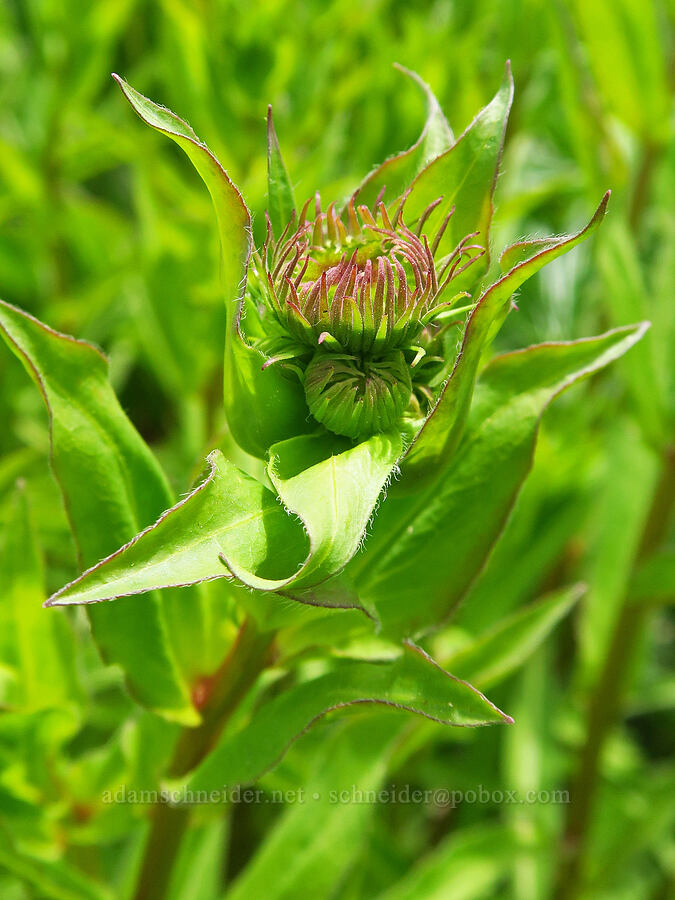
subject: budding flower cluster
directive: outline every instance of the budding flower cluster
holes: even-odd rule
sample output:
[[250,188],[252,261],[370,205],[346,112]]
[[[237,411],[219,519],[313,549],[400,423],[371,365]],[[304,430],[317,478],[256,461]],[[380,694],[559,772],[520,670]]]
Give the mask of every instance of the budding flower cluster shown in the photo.
[[[267,365],[290,360],[303,375],[308,406],[314,417],[332,431],[357,438],[392,427],[409,405],[413,393],[413,369],[425,355],[429,336],[439,319],[455,313],[458,300],[469,295],[461,293],[449,297],[451,282],[485,252],[483,247],[470,243],[475,234],[467,235],[450,253],[436,261],[437,251],[453,211],[448,214],[430,240],[424,232],[425,223],[442,198],[429,205],[414,224],[414,230],[404,223],[405,197],[391,218],[380,196],[372,209],[351,200],[347,206],[345,222],[332,203],[324,213],[318,193],[314,201],[314,219],[308,218],[311,201],[306,202],[296,223],[294,216],[277,241],[268,217],[267,234],[260,253],[254,254],[252,288],[279,328],[279,334],[268,336],[263,348],[270,354]],[[428,340],[420,340],[424,331]]]

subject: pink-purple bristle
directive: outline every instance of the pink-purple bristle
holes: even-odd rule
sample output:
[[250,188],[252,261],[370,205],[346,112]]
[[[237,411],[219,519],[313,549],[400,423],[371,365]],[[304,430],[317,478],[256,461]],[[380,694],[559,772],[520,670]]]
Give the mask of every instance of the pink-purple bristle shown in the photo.
[[322,312],[328,313],[329,306],[328,289],[327,277],[325,271],[321,276],[319,284],[320,285],[319,302],[319,317],[324,313]]
[[353,296],[355,292],[356,283],[358,275],[358,266],[355,260],[353,260],[351,269],[351,273],[349,279],[345,292],[347,296]]
[[383,257],[385,267],[386,279],[386,284],[385,307],[387,313],[389,324],[393,319],[396,295],[394,271],[390,261],[387,257]]
[[409,300],[408,295],[408,286],[406,273],[400,261],[396,258],[394,262],[398,278],[398,289],[396,299],[396,313],[399,317],[407,308]]
[[433,255],[428,242],[427,237],[425,234],[423,238],[424,250],[426,256],[428,268],[428,272],[431,277],[432,289],[435,293],[438,289],[438,285]]
[[308,318],[312,316],[313,312],[316,307],[319,300],[320,288],[320,281],[316,281],[308,286],[305,291],[301,291],[301,295],[304,299],[302,305],[303,312],[307,314]]
[[293,212],[290,221],[286,225],[282,231],[278,239],[275,243],[275,254],[277,253],[284,243],[288,235],[293,235],[293,226],[295,218],[295,212]]
[[284,280],[287,286],[290,291],[292,300],[286,300],[287,304],[291,304],[295,306],[300,312],[300,300],[294,284],[287,276]]
[[466,270],[483,256],[485,255],[485,248],[480,248],[480,251],[476,255],[472,257],[463,265],[455,272],[456,276],[458,276]]
[[441,196],[430,203],[422,213],[417,223],[415,230],[415,234],[419,237],[426,222],[431,214],[442,201],[443,197]]
[[455,211],[455,206],[453,205],[448,213],[444,218],[434,238],[431,248],[433,257],[435,257],[437,251],[444,234],[445,234],[447,227]]
[[375,294],[373,300],[373,309],[376,327],[378,325],[384,311],[385,275],[384,259],[380,256],[377,261],[377,269]]
[[[445,257],[446,261],[439,273],[439,279],[440,279],[449,266],[462,251],[466,246],[468,241],[480,234],[481,233],[477,231],[468,234],[464,236],[453,250]],[[482,245],[469,245],[473,247],[480,247],[482,250]]]
[[301,256],[302,252],[302,247],[300,243],[297,243],[292,258],[286,266],[283,273],[284,277],[291,277],[294,271]]
[[295,314],[301,321],[304,326],[311,327],[310,324],[298,306],[294,301],[287,301],[287,305]]
[[278,278],[282,268],[288,257],[293,251],[298,252],[296,242],[288,241],[276,260],[272,273],[274,279]]
[[411,193],[412,187],[408,187],[402,196],[400,201],[395,211],[393,221],[396,228],[402,223],[402,216],[405,203]]
[[344,305],[345,300],[344,295],[338,297],[337,292],[331,303],[330,310],[330,321],[334,332],[337,331],[341,322],[343,317]]
[[[341,301],[348,291],[349,285],[353,283],[352,279],[355,273],[357,267],[356,262],[357,251],[355,250],[345,266],[336,288],[335,294],[333,300],[334,304],[336,300]],[[343,259],[345,261],[346,255]]]
[[[308,267],[310,261],[309,256],[305,255],[299,272],[294,281],[296,288],[299,288]],[[303,253],[306,253],[307,248],[306,245]]]

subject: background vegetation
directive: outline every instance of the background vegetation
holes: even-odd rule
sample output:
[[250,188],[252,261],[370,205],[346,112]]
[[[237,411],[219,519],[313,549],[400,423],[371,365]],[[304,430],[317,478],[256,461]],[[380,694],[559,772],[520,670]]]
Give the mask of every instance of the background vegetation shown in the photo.
[[[571,230],[586,221],[606,187],[614,190],[609,215],[596,237],[528,282],[498,341],[502,348],[572,338],[646,318],[654,324],[648,337],[617,365],[567,394],[546,417],[532,474],[497,549],[450,626],[432,640],[436,656],[549,591],[583,581],[588,590],[544,644],[523,650],[491,697],[517,719],[513,727],[471,730],[412,723],[391,744],[391,717],[372,712],[332,719],[301,739],[261,785],[266,790],[360,784],[466,791],[569,791],[569,803],[397,803],[332,805],[235,804],[201,816],[174,880],[175,898],[213,898],[247,866],[231,896],[370,898],[589,897],[667,897],[675,885],[675,812],[673,628],[673,376],[675,260],[672,3],[640,0],[477,1],[319,0],[160,0],[5,0],[0,6],[0,294],[54,327],[99,344],[111,357],[113,383],[129,416],[158,453],[179,494],[188,490],[210,448],[228,442],[221,407],[223,317],[216,232],[209,197],[181,153],[137,122],[109,76],[112,70],[187,119],[223,162],[261,224],[265,200],[264,114],[269,101],[298,199],[320,187],[325,197],[344,197],[376,162],[415,141],[424,117],[416,87],[391,67],[394,60],[416,71],[433,87],[457,135],[498,88],[505,59],[511,57],[517,91],[497,195],[496,247],[522,236]],[[2,898],[127,896],[145,829],[142,807],[102,805],[101,792],[154,771],[168,725],[135,705],[124,692],[119,674],[100,665],[82,616],[38,609],[42,599],[77,574],[76,559],[57,489],[49,476],[47,421],[38,395],[15,359],[3,351],[0,360],[0,698],[0,890]],[[224,621],[213,642],[232,640]]]

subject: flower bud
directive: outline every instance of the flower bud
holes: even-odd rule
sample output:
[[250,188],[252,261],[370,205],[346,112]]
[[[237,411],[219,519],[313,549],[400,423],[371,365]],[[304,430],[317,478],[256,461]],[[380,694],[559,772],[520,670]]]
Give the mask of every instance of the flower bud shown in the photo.
[[362,360],[338,354],[330,354],[319,351],[314,355],[305,372],[305,393],[309,409],[315,419],[337,434],[358,438],[389,430],[400,421],[410,402],[412,390],[410,367],[401,351],[395,351],[382,360]]
[[[485,249],[469,242],[474,235],[467,235],[451,253],[436,261],[435,257],[452,210],[430,240],[424,232],[424,225],[442,197],[426,209],[411,228],[403,220],[404,199],[392,219],[381,200],[372,209],[349,202],[344,222],[332,203],[324,213],[317,194],[313,219],[308,219],[309,200],[305,205],[296,224],[294,217],[276,241],[268,218],[266,238],[260,253],[254,254],[251,292],[262,312],[271,315],[272,321],[259,345],[269,356],[266,366],[285,360],[303,377],[308,405],[314,417],[335,433],[358,438],[389,429],[402,419],[411,400],[416,375],[412,370],[433,343],[434,325],[438,317],[449,314],[462,294],[452,296],[448,289],[453,279],[479,258]],[[421,394],[429,397],[430,391],[421,384]]]

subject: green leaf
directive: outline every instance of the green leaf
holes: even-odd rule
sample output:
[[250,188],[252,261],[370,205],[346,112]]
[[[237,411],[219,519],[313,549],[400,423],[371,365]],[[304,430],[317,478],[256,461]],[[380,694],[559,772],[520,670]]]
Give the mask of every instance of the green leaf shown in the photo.
[[2,587],[0,606],[2,661],[15,668],[20,696],[11,705],[26,712],[66,704],[78,699],[78,686],[74,667],[75,649],[73,634],[63,614],[48,614],[42,607],[44,598],[42,562],[30,518],[25,489],[21,484],[16,492],[5,531],[4,545],[0,554],[0,583]]
[[313,900],[328,900],[333,897],[347,868],[362,848],[369,824],[377,808],[376,804],[351,801],[341,802],[339,797],[363,796],[380,788],[384,781],[393,746],[402,726],[394,717],[379,714],[347,721],[328,737],[316,761],[315,769],[303,788],[303,799],[287,809],[241,874],[226,892],[227,900],[248,900],[255,897],[264,897],[268,900],[290,900],[307,895],[309,884]]
[[[228,320],[225,354],[224,399],[228,423],[235,438],[242,448],[252,455],[264,458],[271,444],[308,430],[306,404],[303,391],[297,379],[275,366],[262,371],[266,356],[247,344],[241,330],[242,302],[252,245],[250,214],[241,195],[211,151],[199,140],[190,126],[172,112],[156,104],[135,90],[116,74],[116,79],[128,101],[143,121],[178,144],[193,164],[209,191],[216,211],[223,256],[223,282]],[[260,409],[260,415],[250,416],[250,408]]]
[[483,293],[467,324],[460,353],[450,378],[443,389],[434,408],[417,435],[402,463],[402,470],[406,482],[412,486],[420,480],[427,480],[438,475],[449,463],[462,435],[470,405],[482,353],[504,320],[511,306],[510,298],[522,284],[549,262],[564,254],[587,238],[598,226],[604,217],[610,193],[607,191],[587,227],[574,234],[550,239],[520,242],[505,250],[502,259],[511,266],[507,273]]
[[216,747],[187,781],[187,790],[208,790],[220,786],[252,783],[279,761],[296,738],[327,713],[353,704],[368,703],[380,704],[411,712],[446,725],[473,726],[512,721],[472,686],[447,673],[419,648],[407,643],[401,657],[395,661],[377,662],[343,661],[321,677],[294,686],[257,709],[249,723],[236,734],[225,734]]
[[[341,571],[358,549],[381,492],[391,476],[402,450],[401,435],[384,433],[374,436],[353,448],[314,462],[315,458],[324,456],[326,445],[333,444],[333,437],[324,435],[302,436],[272,446],[268,473],[281,501],[287,509],[302,520],[310,540],[310,552],[301,569],[291,577],[274,581],[258,577],[224,555],[224,559],[234,575],[247,585],[259,590],[303,590],[320,584]],[[309,459],[313,463],[306,468]]]
[[[169,488],[152,454],[121,409],[108,380],[107,361],[95,347],[56,332],[16,308],[0,301],[0,334],[25,367],[42,394],[49,413],[52,469],[60,487],[82,564],[91,564],[110,552],[159,515],[170,500]],[[196,716],[172,653],[160,599],[151,596],[141,611],[128,603],[99,607],[90,611],[91,630],[106,662],[121,664],[132,693],[141,703],[175,720],[194,721]]]
[[415,179],[405,203],[404,213],[407,224],[413,225],[432,202],[442,198],[426,221],[425,232],[431,236],[439,228],[454,206],[455,210],[450,219],[438,247],[437,255],[439,259],[451,252],[466,235],[477,232],[476,238],[469,243],[482,245],[486,251],[481,260],[470,267],[465,276],[461,276],[453,282],[456,290],[468,289],[477,282],[487,269],[489,261],[489,233],[493,210],[493,197],[513,93],[513,82],[508,62],[502,85],[493,99],[476,117],[451,148],[431,162]]
[[378,516],[364,551],[347,570],[364,602],[376,609],[386,631],[409,636],[440,622],[464,594],[483,565],[502,529],[531,465],[540,419],[547,406],[561,391],[620,357],[644,335],[648,323],[613,330],[597,337],[567,343],[545,344],[495,358],[481,375],[463,440],[444,474],[428,489],[411,496],[390,496]]
[[479,900],[501,896],[497,888],[510,870],[518,846],[511,829],[507,826],[499,824],[455,831],[425,857],[422,862],[404,875],[393,888],[377,895],[379,900]]
[[409,149],[390,158],[377,167],[367,176],[353,195],[354,203],[372,208],[383,188],[388,203],[392,203],[402,195],[413,180],[427,164],[450,148],[454,139],[451,129],[435,96],[427,84],[414,72],[395,64],[397,69],[410,78],[418,85],[424,94],[427,108],[427,118],[423,129],[417,141]]
[[210,472],[204,481],[191,493],[126,545],[67,585],[48,600],[49,605],[88,604],[143,593],[163,587],[178,587],[219,578],[231,577],[218,556],[223,553],[238,559],[240,566],[266,572],[293,569],[307,544],[300,526],[289,518],[270,490],[240,470],[217,450],[208,457]]
[[544,600],[516,612],[445,661],[446,665],[459,677],[476,682],[483,690],[500,682],[517,670],[584,594],[585,586],[577,585],[559,591]]
[[[296,438],[273,447],[269,471],[280,497],[240,470],[217,450],[209,456],[210,474],[197,489],[136,538],[50,598],[49,605],[91,603],[171,586],[182,586],[234,575],[241,581],[260,590],[275,591],[293,589],[293,598],[309,603],[332,606],[356,605],[349,598],[307,595],[301,593],[338,573],[357,550],[378,498],[401,453],[400,437],[381,435],[326,460],[326,437]],[[309,545],[299,522],[290,517],[279,502],[280,498],[288,511],[299,516],[309,535]],[[310,463],[309,467],[296,472],[294,467]]]
[[268,189],[268,210],[271,222],[276,236],[281,234],[295,212],[295,205],[292,186],[282,157],[280,148],[273,122],[272,107],[268,105],[267,124],[267,167]]

